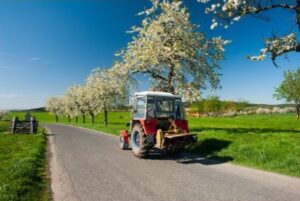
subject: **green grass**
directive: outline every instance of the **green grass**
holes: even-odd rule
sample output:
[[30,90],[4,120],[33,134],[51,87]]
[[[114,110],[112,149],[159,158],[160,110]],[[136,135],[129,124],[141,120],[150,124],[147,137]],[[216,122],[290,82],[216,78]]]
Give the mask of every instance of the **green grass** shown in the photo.
[[232,118],[219,117],[217,118],[210,117],[204,118],[189,118],[189,124],[192,130],[207,129],[207,130],[212,129],[246,129],[253,130],[257,129],[264,130],[272,132],[273,131],[280,131],[289,132],[300,131],[300,121],[296,119],[294,114],[274,114],[270,115],[256,115],[240,116]]
[[227,161],[231,161],[234,163],[279,173],[294,176],[300,177],[300,121],[295,118],[295,115],[291,114],[279,114],[277,115],[263,115],[243,116],[232,118],[190,118],[189,123],[192,132],[202,132],[198,137],[198,143],[190,149],[191,152],[200,153],[209,158],[215,158]]
[[231,161],[234,163],[247,166],[261,169],[275,172],[288,175],[300,177],[300,134],[280,132],[271,132],[273,133],[265,132],[241,132],[239,131],[233,132],[229,130],[205,130],[202,134],[198,136],[198,143],[189,150],[192,152],[201,154],[208,158],[218,159],[222,161]]
[[6,134],[0,133],[0,201],[11,201],[15,200],[26,201],[34,201],[49,200],[48,184],[48,180],[46,177],[46,147],[47,141],[41,130],[38,134],[34,135],[10,134]]
[[0,133],[3,132],[7,132],[8,131],[9,123],[7,122],[1,122],[0,120]]
[[[229,161],[233,163],[256,168],[293,176],[300,177],[300,121],[296,119],[294,114],[274,114],[270,115],[262,115],[240,116],[232,118],[189,118],[189,125],[191,133],[198,133],[198,143],[194,146],[189,148],[190,152],[199,154],[209,158],[219,159],[221,161]],[[86,124],[72,122],[71,124],[79,126],[93,129],[117,135],[121,129],[127,129],[125,125],[130,119],[130,114],[127,112],[109,112],[109,124],[107,128],[103,124],[103,114],[98,115],[95,124],[91,124],[88,118]],[[54,122],[55,117],[44,113],[33,113],[41,122]],[[60,122],[67,123],[67,119],[63,118]]]

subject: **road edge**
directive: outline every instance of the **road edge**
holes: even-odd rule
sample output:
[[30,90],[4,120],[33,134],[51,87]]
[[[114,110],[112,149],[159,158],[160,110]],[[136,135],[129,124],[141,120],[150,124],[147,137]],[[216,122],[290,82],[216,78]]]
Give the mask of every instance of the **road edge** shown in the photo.
[[53,201],[69,200],[72,201],[81,201],[81,199],[76,195],[75,190],[73,187],[71,179],[62,166],[58,163],[57,156],[54,143],[55,140],[52,132],[50,128],[47,127],[47,125],[42,125],[45,130],[45,134],[48,139],[48,150],[49,150],[48,154],[49,158],[48,163],[48,169],[50,176],[50,187],[51,197]]

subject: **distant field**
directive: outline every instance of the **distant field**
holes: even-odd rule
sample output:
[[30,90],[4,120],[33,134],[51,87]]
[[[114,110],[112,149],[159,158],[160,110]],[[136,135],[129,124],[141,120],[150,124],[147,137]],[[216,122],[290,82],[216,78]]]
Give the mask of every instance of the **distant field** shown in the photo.
[[[4,134],[0,131],[0,200],[6,201],[11,200],[45,201],[49,199],[47,180],[45,176],[46,154],[46,139],[43,134],[29,135],[20,135]],[[5,128],[4,124],[0,122],[0,128]]]
[[[189,118],[189,125],[192,133],[199,133],[198,138],[198,142],[195,146],[190,147],[189,151],[211,158],[216,158],[225,161],[230,161],[234,163],[275,172],[295,176],[300,177],[300,121],[296,119],[294,114],[273,114],[271,115],[262,115],[240,116],[232,118],[225,118],[221,117],[215,118]],[[126,129],[125,123],[129,122],[130,116],[129,112],[109,112],[109,127],[103,126],[103,114],[98,115],[94,125],[91,124],[89,118],[86,119],[88,123],[84,124],[80,123],[76,124],[72,121],[73,125],[89,128],[117,135],[121,129]],[[33,113],[41,122],[54,122],[55,118],[45,113]],[[67,123],[67,119],[65,118],[61,119],[61,123]],[[24,114],[15,114],[14,115],[24,116]]]

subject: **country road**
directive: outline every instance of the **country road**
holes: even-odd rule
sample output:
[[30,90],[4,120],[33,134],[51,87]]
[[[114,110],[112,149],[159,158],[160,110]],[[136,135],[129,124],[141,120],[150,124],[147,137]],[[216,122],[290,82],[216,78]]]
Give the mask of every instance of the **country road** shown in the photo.
[[190,200],[201,201],[278,201],[300,201],[300,179],[275,174],[238,166],[226,163],[214,163],[203,158],[186,155],[177,159],[168,158],[160,156],[154,156],[149,159],[138,159],[133,156],[130,151],[123,151],[118,148],[118,137],[106,135],[95,131],[68,126],[51,124],[53,125],[45,125],[48,131],[51,155],[50,160],[51,184],[53,195],[55,201],[74,201],[78,200],[85,201],[159,201],[186,201]]

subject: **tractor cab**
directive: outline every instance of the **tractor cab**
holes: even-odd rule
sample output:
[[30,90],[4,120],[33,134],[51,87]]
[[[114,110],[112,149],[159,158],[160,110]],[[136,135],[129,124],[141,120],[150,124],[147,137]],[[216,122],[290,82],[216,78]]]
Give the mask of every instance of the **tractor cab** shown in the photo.
[[120,145],[123,150],[129,147],[129,142],[130,140],[132,149],[134,156],[143,157],[147,155],[151,149],[155,148],[168,153],[177,153],[182,151],[186,145],[196,142],[195,136],[189,133],[188,124],[185,118],[183,103],[180,96],[177,96],[170,93],[146,91],[146,92],[135,93],[132,102],[133,108],[131,116],[130,129],[129,131],[121,131],[120,138]]
[[149,120],[147,121],[155,120],[157,129],[168,130],[172,120],[185,121],[184,111],[181,99],[179,96],[176,96],[169,93],[161,92],[143,92],[141,93],[136,93],[134,97],[133,106],[132,117],[132,121],[134,122],[142,120]]

